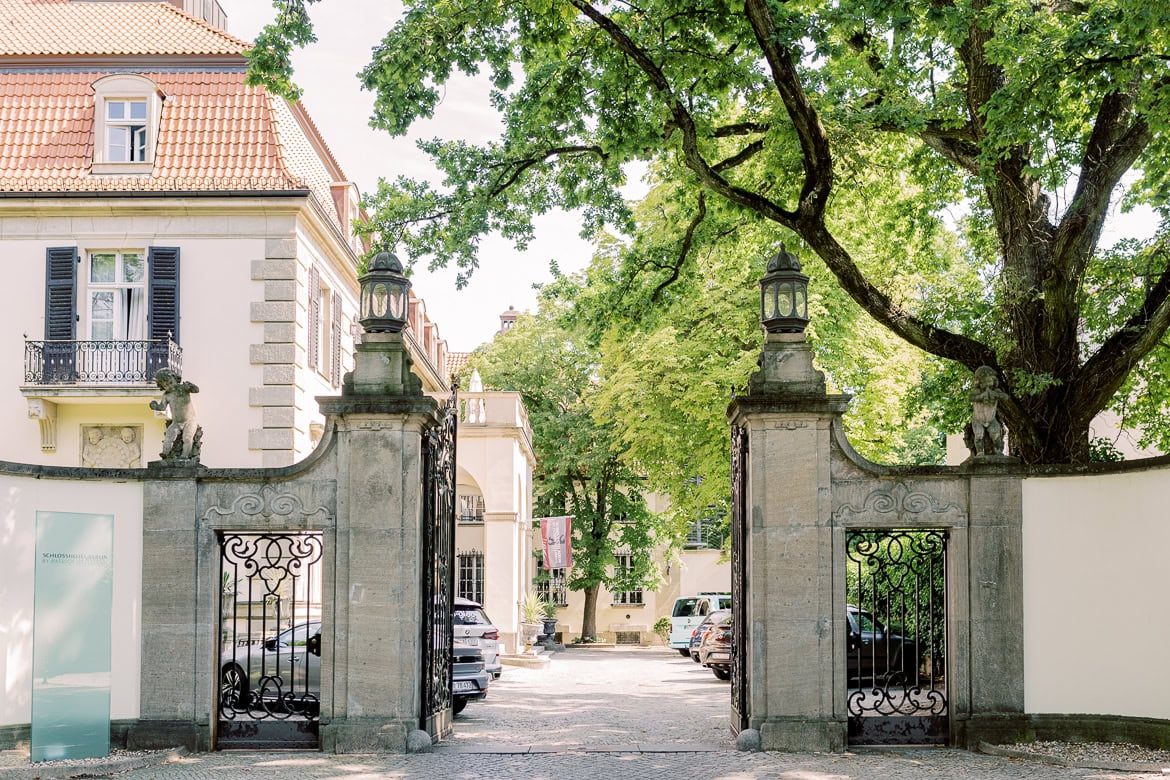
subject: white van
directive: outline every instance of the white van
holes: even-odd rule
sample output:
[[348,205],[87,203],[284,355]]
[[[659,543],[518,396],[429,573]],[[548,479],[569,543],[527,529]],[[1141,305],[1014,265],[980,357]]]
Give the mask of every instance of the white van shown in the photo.
[[731,594],[726,592],[708,592],[677,598],[673,606],[669,639],[669,647],[678,650],[685,658],[690,656],[690,641],[693,630],[707,614],[718,609],[727,609],[731,607]]

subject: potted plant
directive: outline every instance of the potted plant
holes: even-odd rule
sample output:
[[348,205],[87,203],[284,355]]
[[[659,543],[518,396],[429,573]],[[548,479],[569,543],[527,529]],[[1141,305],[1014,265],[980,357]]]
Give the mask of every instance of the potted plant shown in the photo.
[[544,601],[535,593],[530,592],[526,594],[524,598],[520,603],[521,631],[521,640],[526,646],[534,643],[540,630],[544,611]]
[[543,629],[546,645],[550,645],[554,643],[555,630],[557,622],[557,606],[554,602],[548,601],[543,603],[542,615]]

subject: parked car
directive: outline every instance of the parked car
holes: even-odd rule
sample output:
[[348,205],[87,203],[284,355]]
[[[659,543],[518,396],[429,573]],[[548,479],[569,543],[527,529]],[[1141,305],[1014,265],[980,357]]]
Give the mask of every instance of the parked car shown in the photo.
[[694,629],[689,650],[690,656],[693,661],[697,663],[701,662],[700,655],[700,646],[707,632],[711,630],[717,623],[729,618],[731,613],[730,609],[720,609],[708,614],[698,626]]
[[452,711],[456,716],[463,711],[469,701],[482,699],[486,697],[491,676],[485,669],[484,656],[482,648],[455,641],[452,650]]
[[278,706],[283,709],[307,713],[318,710],[320,690],[321,621],[312,621],[293,626],[260,643],[241,647],[230,645],[221,650],[220,705],[242,712],[257,707],[272,709]]
[[733,629],[732,614],[729,609],[725,614],[723,612],[715,613],[722,616],[711,624],[704,633],[699,649],[699,660],[702,665],[711,669],[716,678],[723,680],[729,680],[731,675],[731,664],[733,648]]
[[908,684],[917,680],[921,654],[919,644],[915,638],[903,636],[890,630],[869,612],[850,604],[847,608],[847,671],[849,681],[861,684]]
[[485,668],[495,678],[499,678],[502,671],[502,663],[499,658],[499,631],[491,622],[481,605],[473,601],[459,597],[454,597],[452,612],[453,633],[454,639],[467,645],[480,647],[483,651]]
[[731,606],[731,594],[711,592],[677,598],[673,606],[671,620],[671,628],[669,636],[669,646],[677,650],[685,657],[690,654],[690,641],[695,627],[711,612],[717,609],[725,609]]

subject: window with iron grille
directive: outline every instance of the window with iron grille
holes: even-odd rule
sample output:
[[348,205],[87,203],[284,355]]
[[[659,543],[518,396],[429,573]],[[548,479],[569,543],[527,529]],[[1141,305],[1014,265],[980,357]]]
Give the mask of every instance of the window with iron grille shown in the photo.
[[484,602],[484,556],[482,552],[476,551],[461,552],[457,555],[458,565],[458,574],[457,595],[480,604]]
[[567,606],[567,571],[565,567],[551,569],[547,572],[543,570],[543,562],[538,564],[538,572],[547,576],[540,576],[535,580],[536,590],[541,599],[559,606]]
[[471,524],[483,523],[485,506],[482,496],[472,495],[458,495],[458,519],[460,523]]
[[[627,591],[615,592],[613,594],[612,604],[616,606],[623,605],[643,605],[643,593],[641,589]],[[615,571],[616,576],[621,569],[629,572],[634,568],[632,556],[628,554],[616,554]]]

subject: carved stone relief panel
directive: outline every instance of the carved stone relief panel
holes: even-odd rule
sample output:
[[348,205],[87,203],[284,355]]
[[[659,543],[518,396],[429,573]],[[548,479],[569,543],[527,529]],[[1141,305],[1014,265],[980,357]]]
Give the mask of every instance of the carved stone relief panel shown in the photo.
[[100,468],[137,468],[142,465],[141,446],[143,425],[81,425],[80,462],[83,467]]
[[[841,503],[833,513],[834,524],[855,527],[865,526],[882,527],[959,527],[967,525],[968,517],[962,506],[939,495],[921,489],[908,487],[906,483],[899,481],[892,484],[882,482],[880,487],[869,491],[860,502]],[[939,487],[946,488],[941,482]]]

